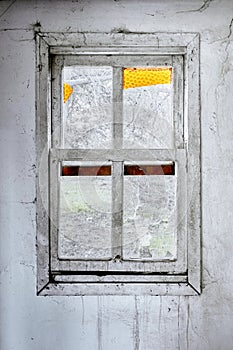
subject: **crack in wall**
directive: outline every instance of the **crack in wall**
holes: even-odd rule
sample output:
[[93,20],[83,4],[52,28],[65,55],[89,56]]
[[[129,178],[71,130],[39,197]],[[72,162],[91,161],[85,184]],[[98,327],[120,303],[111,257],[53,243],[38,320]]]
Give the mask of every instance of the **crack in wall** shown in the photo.
[[210,5],[213,0],[204,0],[204,2],[200,8],[191,10],[179,11],[175,13],[186,13],[190,12],[192,13],[196,12],[200,12],[200,13],[205,11],[205,10],[209,8]]
[[227,37],[229,40],[230,36],[231,38],[232,32],[233,18],[232,18],[229,25],[229,33]]
[[211,44],[218,42],[222,42],[224,43],[229,40],[232,34],[233,18],[232,18],[229,25],[228,24],[228,29],[229,33],[224,37],[217,39],[218,40],[214,40],[210,42],[208,43]]
[[178,350],[180,350],[181,346],[180,345],[180,296],[178,297],[178,301],[177,316],[177,323],[178,335],[178,339],[177,343],[178,347]]
[[83,42],[86,47],[87,45],[87,38],[85,33],[83,33]]
[[139,317],[138,304],[138,300],[136,295],[134,299],[135,301],[135,310],[134,325],[133,329],[134,341],[134,350],[139,350],[140,344],[139,326]]
[[187,306],[187,315],[186,330],[186,338],[187,350],[189,350],[189,329],[190,313],[190,308],[189,301],[188,299]]
[[232,18],[228,26],[228,30],[229,30],[228,34],[225,37],[215,41],[222,41],[221,45],[225,45],[224,50],[225,56],[221,65],[220,78],[215,90],[216,101],[219,101],[219,99],[221,96],[221,88],[224,87],[226,77],[227,73],[231,70],[230,66],[231,64],[231,60],[229,59],[230,53],[229,47],[231,43],[232,39],[231,40],[232,34],[233,18]]
[[2,14],[0,14],[0,18],[2,18],[10,9],[15,3],[17,0],[13,0],[10,4],[11,5],[7,5],[9,6],[4,10]]
[[85,323],[85,311],[84,300],[84,296],[81,296],[82,311],[82,327],[84,327]]
[[210,346],[209,342],[204,336],[200,334],[197,329],[197,325],[195,326],[194,326],[192,318],[190,314],[190,304],[188,298],[190,297],[184,297],[187,298],[187,325],[186,329],[187,343],[187,350],[189,350],[189,345],[191,337],[190,334],[192,332],[199,338],[207,345],[206,349],[209,348],[207,349],[211,348],[208,346]]
[[224,53],[225,51],[225,57],[223,63],[222,62],[221,76],[222,80],[221,78],[219,85],[218,83],[217,90],[225,81],[225,77],[227,73],[229,70],[229,63],[228,65],[229,59],[229,54],[230,54],[229,50],[229,46],[231,42],[232,28],[233,23],[233,19],[232,18],[229,27],[229,33],[225,39],[223,43],[225,44]]
[[102,328],[103,330],[102,323],[102,319],[103,315],[102,308],[102,297],[100,296],[98,296],[98,312],[97,325],[98,341],[98,350],[103,350],[102,343]]
[[38,198],[34,198],[34,200],[32,201],[19,201],[20,204],[26,205],[31,204],[35,204],[37,199]]
[[[162,310],[162,305],[163,299],[160,295],[159,297],[159,325],[158,323],[159,336],[161,333],[161,326]],[[160,337],[159,339],[159,345],[160,343]]]

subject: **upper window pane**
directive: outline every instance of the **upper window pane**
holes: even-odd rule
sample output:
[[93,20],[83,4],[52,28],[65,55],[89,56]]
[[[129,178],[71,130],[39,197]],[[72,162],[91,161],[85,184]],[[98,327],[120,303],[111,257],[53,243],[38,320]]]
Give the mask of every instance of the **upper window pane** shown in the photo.
[[112,68],[105,66],[100,67],[88,66],[72,66],[63,68],[63,104],[62,117],[63,121],[62,125],[63,143],[63,148],[110,148],[112,143],[112,130],[111,126],[112,120]]
[[173,98],[172,75],[172,67],[147,67],[129,68],[123,68],[123,111],[124,131],[123,142],[124,148],[139,148],[162,149],[169,149],[174,147],[173,111]]

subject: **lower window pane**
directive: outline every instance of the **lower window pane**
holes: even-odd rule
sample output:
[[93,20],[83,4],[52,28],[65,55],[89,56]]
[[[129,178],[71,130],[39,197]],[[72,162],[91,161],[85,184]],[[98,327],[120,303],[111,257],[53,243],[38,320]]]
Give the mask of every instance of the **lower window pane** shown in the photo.
[[[90,171],[87,166],[74,167],[74,170],[67,173],[75,174],[75,176],[60,176],[60,200],[59,223],[59,258],[87,259],[109,259],[111,256],[111,176],[100,176],[101,172],[99,169],[97,176],[88,176],[88,174],[92,174],[96,167],[90,166]],[[79,168],[80,174],[86,174],[79,176],[75,171]],[[65,167],[66,171],[69,167]]]
[[123,258],[127,260],[133,259],[146,260],[174,260],[176,257],[176,197],[176,176],[152,176],[148,176],[125,176],[124,181],[123,240]]

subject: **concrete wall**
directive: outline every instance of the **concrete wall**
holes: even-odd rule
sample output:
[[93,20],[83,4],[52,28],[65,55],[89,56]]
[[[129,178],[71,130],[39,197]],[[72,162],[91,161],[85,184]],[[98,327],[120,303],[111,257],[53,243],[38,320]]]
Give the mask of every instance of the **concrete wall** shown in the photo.
[[[1,350],[47,350],[51,349],[68,350],[156,350],[188,349],[193,350],[231,350],[233,346],[233,256],[232,252],[233,240],[232,230],[233,224],[233,124],[232,120],[233,100],[233,0],[148,0],[142,1],[130,0],[30,1],[0,1],[0,125],[1,173],[0,190],[1,208],[0,228],[1,286],[0,317],[1,323],[0,346]],[[203,268],[203,294],[198,297],[36,297],[35,196],[36,171],[35,166],[35,56],[34,27],[36,22],[40,22],[42,31],[81,31],[108,32],[122,29],[134,32],[181,31],[192,31],[201,33],[201,98],[202,130],[202,175],[203,229],[202,246]]]

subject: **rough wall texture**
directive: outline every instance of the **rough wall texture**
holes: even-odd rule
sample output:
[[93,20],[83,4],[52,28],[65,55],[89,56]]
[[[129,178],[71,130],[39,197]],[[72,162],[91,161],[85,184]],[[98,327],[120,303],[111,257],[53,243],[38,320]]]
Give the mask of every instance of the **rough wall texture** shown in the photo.
[[[232,32],[233,14],[233,2],[229,0],[163,0],[154,1],[118,0],[42,1],[38,0],[26,1],[0,1],[0,110],[1,176],[0,187],[1,209],[0,230],[1,286],[0,319],[1,323],[0,346],[2,350],[46,350],[54,348],[61,350],[115,350],[119,348],[129,350],[172,350],[176,349],[203,350],[231,350],[233,346],[233,305],[232,301],[233,279],[232,268],[233,186],[233,125],[232,121],[233,99],[233,36]],[[50,297],[36,297],[35,200],[35,53],[34,28],[40,22],[42,31],[61,31],[106,32],[124,30],[135,32],[195,31],[201,33],[201,92],[202,126],[202,185],[203,221],[202,226],[203,292],[200,297]]]

